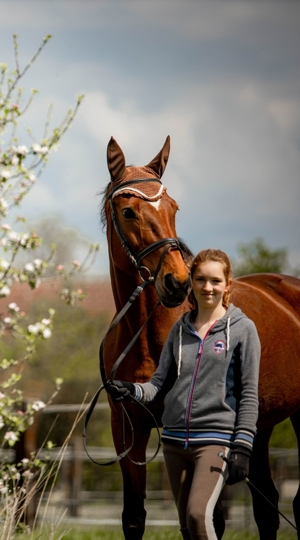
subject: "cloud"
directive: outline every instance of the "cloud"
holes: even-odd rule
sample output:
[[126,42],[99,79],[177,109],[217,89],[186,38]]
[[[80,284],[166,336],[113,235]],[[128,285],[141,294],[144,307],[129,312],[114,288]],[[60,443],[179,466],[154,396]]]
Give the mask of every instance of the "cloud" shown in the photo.
[[30,0],[25,2],[21,0],[0,0],[1,12],[0,28],[12,24],[13,20],[14,27],[18,29],[39,29],[44,26],[49,33],[51,28],[65,30],[74,29],[95,28],[99,29],[103,28],[108,24],[118,27],[123,23],[122,19],[118,15],[118,10],[120,15],[122,11],[126,12],[126,2],[115,0],[115,9],[111,9],[111,4],[110,0],[86,0],[53,0],[49,3],[48,0]]
[[195,2],[183,0],[145,1],[62,1],[0,1],[3,42],[2,56],[9,50],[12,57],[12,43],[4,44],[6,32],[20,31],[20,57],[29,59],[38,42],[37,33],[53,32],[54,38],[30,71],[30,85],[40,88],[40,92],[27,121],[38,136],[42,131],[49,103],[54,103],[55,125],[74,101],[77,93],[85,93],[86,97],[73,126],[63,139],[58,153],[53,155],[39,185],[32,191],[26,207],[32,213],[60,211],[65,216],[68,225],[77,227],[94,240],[99,238],[99,198],[95,195],[107,184],[106,146],[112,134],[117,140],[130,164],[147,164],[161,148],[167,135],[171,135],[171,154],[164,178],[169,194],[179,202],[178,231],[195,250],[202,245],[218,245],[233,252],[236,245],[262,235],[272,247],[289,247],[296,261],[299,251],[298,231],[300,226],[299,137],[300,119],[299,80],[300,41],[299,22],[300,4],[292,1],[264,0],[257,2],[228,0]]
[[[161,147],[167,134],[171,135],[171,156],[166,175],[172,176],[172,187],[175,191],[175,197],[190,199],[190,193],[202,187],[212,198],[215,191],[225,192],[231,189],[236,199],[243,199],[255,204],[257,214],[298,216],[298,198],[294,196],[299,192],[298,174],[300,159],[297,149],[297,142],[293,137],[294,130],[300,128],[300,121],[294,113],[289,124],[285,117],[284,127],[279,121],[274,111],[280,112],[280,107],[276,106],[269,86],[253,82],[248,87],[246,82],[229,81],[220,89],[213,86],[203,85],[192,89],[186,88],[186,93],[156,114],[139,109],[134,102],[125,101],[112,105],[108,96],[101,92],[96,92],[86,95],[85,114],[81,116],[81,123],[90,136],[96,140],[105,155],[105,149],[111,134],[116,138],[126,155],[128,162],[141,165],[148,163]],[[282,179],[288,162],[289,175],[283,186]],[[291,110],[297,110],[297,103],[292,102]]]
[[246,0],[225,0],[204,0],[200,2],[176,0],[166,0],[162,2],[158,0],[152,0],[151,2],[143,1],[139,2],[131,1],[126,4],[140,24],[155,24],[165,29],[171,29],[177,31],[178,35],[190,39],[216,41],[233,40],[238,39],[249,44],[257,44],[257,40],[261,43],[267,44],[274,39],[275,35],[279,33],[286,38],[292,36],[293,32],[298,33],[299,27],[300,7],[298,3],[293,0],[286,0],[283,4],[282,0],[261,0],[257,2],[250,2]]

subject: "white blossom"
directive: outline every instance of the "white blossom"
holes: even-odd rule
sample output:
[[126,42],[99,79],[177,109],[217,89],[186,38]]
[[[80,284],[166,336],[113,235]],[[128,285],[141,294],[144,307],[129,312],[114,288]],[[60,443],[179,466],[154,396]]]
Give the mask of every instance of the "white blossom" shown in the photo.
[[40,144],[36,143],[35,142],[32,146],[32,149],[34,153],[39,154],[45,155],[46,154],[49,152],[49,148],[46,146],[41,146]]
[[33,410],[38,411],[46,407],[46,404],[42,401],[39,400],[35,401],[32,405],[32,409],[35,409]]
[[38,333],[39,329],[37,325],[29,325],[28,328],[29,333],[32,334],[36,335]]
[[0,199],[0,211],[5,217],[7,214],[8,204],[6,200],[2,197]]
[[5,425],[3,419],[2,415],[1,417],[0,415],[0,429]]
[[17,147],[16,152],[17,154],[25,156],[28,152],[28,150],[26,146],[25,145],[21,145]]
[[8,261],[4,259],[0,259],[0,269],[3,270],[7,270],[9,268],[10,264]]
[[16,441],[17,439],[16,433],[12,431],[9,431],[5,433],[4,438],[6,440]]
[[49,319],[44,318],[43,320],[42,318],[42,324],[46,325],[46,326],[50,324],[51,322],[51,320]]
[[34,153],[39,153],[41,149],[41,148],[40,144],[36,143],[35,143],[33,144],[32,145],[32,149]]
[[18,312],[20,308],[19,308],[15,302],[13,302],[9,304],[8,307],[9,309],[13,311]]
[[36,182],[36,176],[34,174],[30,174],[29,177],[29,181],[32,183]]
[[6,180],[10,178],[11,176],[11,172],[5,169],[2,169],[1,173],[1,177]]
[[8,230],[6,231],[11,230],[11,226],[8,224],[2,224],[1,227],[3,230]]
[[34,477],[34,473],[33,473],[29,470],[27,470],[23,472],[23,477],[24,477],[28,480],[29,480]]
[[23,233],[21,237],[20,244],[23,246],[25,246],[29,238],[29,235],[27,233]]
[[35,259],[33,262],[34,266],[38,269],[40,269],[42,264],[42,260],[40,259]]
[[4,285],[0,290],[0,297],[5,297],[9,295],[11,291],[10,290],[8,286],[6,285]]
[[29,459],[28,458],[24,458],[20,461],[25,465],[29,463]]
[[5,393],[4,395],[1,391],[0,394],[0,399],[6,398],[5,397]]
[[34,265],[31,263],[27,263],[24,267],[24,269],[28,272],[34,272]]
[[5,317],[3,320],[4,323],[6,324],[10,324],[11,322],[11,318],[9,317]]
[[42,333],[44,338],[47,339],[51,337],[52,333],[50,329],[49,328],[45,328]]
[[20,236],[16,231],[13,231],[9,232],[7,236],[8,236],[9,240],[12,242],[19,242],[20,238]]
[[17,156],[15,154],[12,158],[12,164],[13,166],[17,166],[19,164],[19,160]]

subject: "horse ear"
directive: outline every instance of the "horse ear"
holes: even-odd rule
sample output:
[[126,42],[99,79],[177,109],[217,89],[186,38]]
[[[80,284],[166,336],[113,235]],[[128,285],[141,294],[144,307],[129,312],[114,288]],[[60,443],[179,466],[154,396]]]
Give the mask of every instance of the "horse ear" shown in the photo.
[[112,182],[116,181],[122,177],[125,171],[126,164],[124,155],[122,150],[117,143],[115,139],[112,136],[108,144],[107,151],[107,162]]
[[161,178],[163,174],[167,164],[169,156],[170,150],[170,136],[167,136],[166,140],[162,149],[157,155],[147,166],[153,170],[159,178]]

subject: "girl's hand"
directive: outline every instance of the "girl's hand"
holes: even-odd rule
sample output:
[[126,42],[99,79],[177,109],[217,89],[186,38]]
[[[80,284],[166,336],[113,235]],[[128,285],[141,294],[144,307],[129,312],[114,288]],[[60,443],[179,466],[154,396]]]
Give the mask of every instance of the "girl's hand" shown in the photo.
[[229,475],[226,481],[226,485],[232,485],[243,480],[248,477],[249,471],[249,465],[250,457],[244,454],[234,450],[231,454],[228,465],[229,469]]
[[108,381],[106,389],[109,394],[114,402],[119,402],[124,400],[129,401],[135,396],[135,388],[133,383],[125,381],[117,380],[112,381]]

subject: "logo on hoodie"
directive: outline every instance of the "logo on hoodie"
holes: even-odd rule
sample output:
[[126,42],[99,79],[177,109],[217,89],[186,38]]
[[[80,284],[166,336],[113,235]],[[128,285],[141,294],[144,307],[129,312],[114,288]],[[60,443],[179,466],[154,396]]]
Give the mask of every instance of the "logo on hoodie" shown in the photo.
[[220,354],[221,352],[225,350],[225,343],[221,340],[219,340],[214,343],[213,349],[216,354]]

